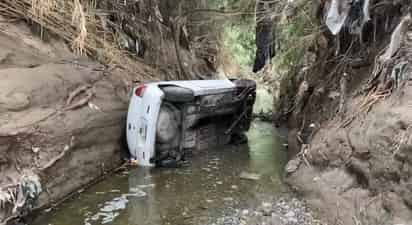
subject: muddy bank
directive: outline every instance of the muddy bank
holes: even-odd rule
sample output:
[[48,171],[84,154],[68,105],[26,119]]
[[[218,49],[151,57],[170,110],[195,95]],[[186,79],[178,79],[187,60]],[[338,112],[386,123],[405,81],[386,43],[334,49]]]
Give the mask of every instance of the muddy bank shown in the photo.
[[127,83],[131,83],[132,77],[115,70],[107,71],[105,67],[89,60],[74,57],[62,42],[56,41],[47,44],[31,34],[30,29],[24,24],[14,24],[2,23],[0,27],[0,166],[0,224],[5,223],[8,219],[21,216],[35,208],[44,206],[60,199],[121,164],[120,141],[127,109]]
[[[292,93],[283,95],[283,107],[288,123],[292,129],[289,135],[289,146],[298,153],[296,159],[291,161],[286,168],[290,184],[306,197],[310,205],[318,209],[330,223],[349,224],[411,224],[412,207],[411,202],[411,141],[410,128],[412,124],[410,102],[412,96],[411,81],[411,25],[408,2],[402,1],[386,4],[382,1],[364,1],[371,4],[363,12],[358,10],[360,6],[346,5],[346,1],[327,1],[319,4],[318,17],[320,24],[327,26],[325,19],[331,9],[330,4],[342,4],[349,14],[339,31],[341,24],[324,29],[317,37],[313,49],[305,55],[308,63],[299,68],[297,76],[290,80]],[[363,20],[366,16],[370,16],[370,20]],[[353,29],[359,25],[360,30]],[[351,24],[355,20],[359,22]]]
[[[299,169],[290,175],[289,180],[299,191],[303,192],[310,202],[329,216],[330,220],[338,220],[346,224],[353,224],[353,221],[361,221],[372,224],[380,223],[389,224],[408,224],[412,221],[410,184],[411,174],[411,144],[410,125],[412,121],[409,104],[412,96],[412,89],[408,81],[403,88],[384,100],[376,104],[367,115],[362,115],[345,128],[340,127],[341,123],[331,122],[324,125],[314,136],[309,146],[305,146],[298,159],[300,165]],[[291,168],[296,163],[296,159],[290,163]]]

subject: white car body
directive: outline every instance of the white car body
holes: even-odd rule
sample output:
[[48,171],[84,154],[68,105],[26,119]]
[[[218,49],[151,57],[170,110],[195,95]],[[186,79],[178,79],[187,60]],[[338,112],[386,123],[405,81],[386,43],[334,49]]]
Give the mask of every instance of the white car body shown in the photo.
[[229,80],[197,80],[195,81],[173,81],[149,83],[144,84],[145,86],[144,94],[141,98],[135,94],[137,87],[133,89],[133,94],[131,98],[127,118],[126,134],[129,151],[131,155],[137,162],[141,166],[156,166],[150,160],[155,154],[156,134],[157,120],[164,96],[163,91],[158,87],[164,85],[172,85],[187,88],[192,90],[195,96],[218,94],[233,91],[237,86]]

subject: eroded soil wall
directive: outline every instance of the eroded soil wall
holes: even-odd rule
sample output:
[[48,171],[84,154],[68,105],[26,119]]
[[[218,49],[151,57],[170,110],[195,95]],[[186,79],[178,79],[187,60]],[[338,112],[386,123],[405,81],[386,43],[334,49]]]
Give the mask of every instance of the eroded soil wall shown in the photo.
[[0,27],[0,201],[0,225],[13,217],[24,215],[34,208],[41,207],[58,200],[121,164],[121,138],[124,130],[123,126],[127,110],[128,92],[128,84],[132,83],[133,76],[129,76],[119,70],[108,71],[106,67],[84,58],[74,57],[63,42],[55,40],[46,43],[31,34],[31,30],[24,23],[12,24],[2,23]]
[[[352,27],[345,27],[335,36],[325,25],[325,17],[332,1],[323,1],[318,7],[320,25],[324,25],[313,47],[305,56],[315,59],[315,63],[301,69],[292,79],[290,87],[294,87],[292,94],[282,96],[288,123],[291,128],[288,140],[291,150],[298,152],[297,157],[287,165],[288,179],[289,183],[307,197],[308,201],[324,215],[331,224],[411,224],[412,218],[411,192],[412,176],[411,148],[412,138],[411,134],[412,118],[411,100],[412,95],[411,80],[412,74],[411,53],[412,33],[410,15],[410,2],[402,1],[388,3],[383,1],[369,1],[370,20],[364,24],[360,33],[351,33]],[[346,22],[361,19],[354,14],[350,14]]]

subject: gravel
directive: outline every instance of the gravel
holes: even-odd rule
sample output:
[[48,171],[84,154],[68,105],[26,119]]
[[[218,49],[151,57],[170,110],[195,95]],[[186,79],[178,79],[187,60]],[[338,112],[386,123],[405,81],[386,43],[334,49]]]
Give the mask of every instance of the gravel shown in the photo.
[[227,216],[220,218],[214,223],[211,225],[326,225],[315,218],[308,208],[304,202],[298,199],[294,198],[288,199],[282,198],[274,202],[264,202],[258,207],[254,209],[241,209],[237,210],[233,215]]

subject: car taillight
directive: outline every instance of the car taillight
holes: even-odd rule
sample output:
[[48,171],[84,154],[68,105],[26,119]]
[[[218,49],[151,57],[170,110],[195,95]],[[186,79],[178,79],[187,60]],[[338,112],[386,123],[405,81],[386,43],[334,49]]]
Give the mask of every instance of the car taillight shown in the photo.
[[142,84],[143,85],[138,86],[135,91],[135,95],[141,97],[143,97],[144,92],[147,86],[146,86]]

